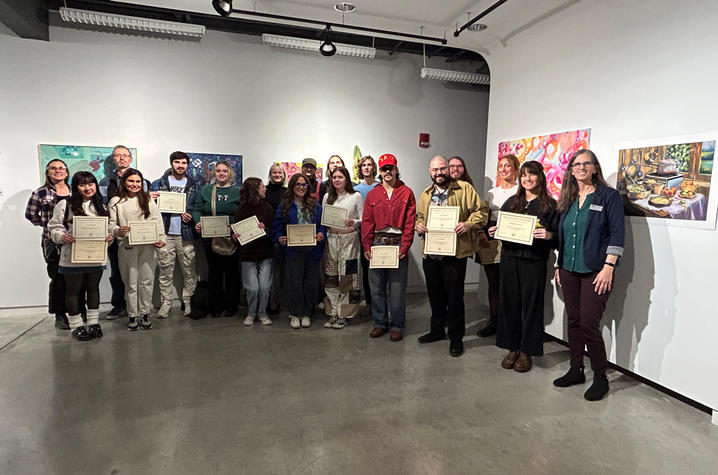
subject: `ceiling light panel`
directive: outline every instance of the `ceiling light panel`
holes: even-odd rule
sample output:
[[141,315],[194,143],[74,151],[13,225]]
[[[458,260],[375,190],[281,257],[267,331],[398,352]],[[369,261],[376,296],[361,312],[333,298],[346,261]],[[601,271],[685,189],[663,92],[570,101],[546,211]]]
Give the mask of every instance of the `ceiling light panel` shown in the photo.
[[421,68],[421,78],[439,80],[453,82],[483,85],[490,85],[490,76],[485,74],[481,74],[447,70],[431,68]]
[[201,25],[173,22],[122,15],[112,14],[64,7],[60,7],[59,12],[63,21],[104,27],[137,31],[148,32],[170,35],[187,38],[200,38],[204,35],[205,27]]
[[[316,40],[308,39],[268,34],[263,34],[262,37],[264,44],[274,47],[279,47],[318,52],[322,41]],[[336,54],[346,56],[373,59],[376,54],[376,49],[374,48],[335,43],[336,49]]]

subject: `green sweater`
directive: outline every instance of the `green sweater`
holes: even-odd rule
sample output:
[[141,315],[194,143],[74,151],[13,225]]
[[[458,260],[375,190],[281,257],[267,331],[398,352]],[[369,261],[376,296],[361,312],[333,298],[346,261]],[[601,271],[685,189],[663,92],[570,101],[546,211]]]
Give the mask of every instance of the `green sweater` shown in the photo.
[[[240,188],[236,186],[231,186],[224,188],[218,187],[216,194],[216,215],[221,216],[225,215],[229,216],[230,223],[234,223],[234,214],[238,206]],[[196,196],[191,210],[191,214],[195,222],[199,224],[201,216],[212,216],[211,202],[212,190],[213,184],[207,184],[202,187]]]

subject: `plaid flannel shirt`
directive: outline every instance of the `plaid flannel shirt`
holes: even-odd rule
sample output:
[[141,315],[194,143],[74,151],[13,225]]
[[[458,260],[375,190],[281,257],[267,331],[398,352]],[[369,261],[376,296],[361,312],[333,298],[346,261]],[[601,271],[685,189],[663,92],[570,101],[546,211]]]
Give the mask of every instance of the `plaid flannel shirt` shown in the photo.
[[43,186],[33,191],[26,207],[25,216],[34,226],[41,226],[43,230],[42,237],[43,241],[50,239],[49,232],[47,226],[49,221],[52,217],[54,208],[57,202],[57,194],[53,188]]

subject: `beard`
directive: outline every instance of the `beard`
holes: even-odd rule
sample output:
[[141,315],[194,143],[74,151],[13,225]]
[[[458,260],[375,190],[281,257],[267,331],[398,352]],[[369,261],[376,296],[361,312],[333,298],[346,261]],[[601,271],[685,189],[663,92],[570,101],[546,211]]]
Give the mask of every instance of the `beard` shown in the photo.
[[447,186],[451,180],[451,177],[448,175],[436,175],[436,176],[432,178],[433,183],[438,186],[443,187]]

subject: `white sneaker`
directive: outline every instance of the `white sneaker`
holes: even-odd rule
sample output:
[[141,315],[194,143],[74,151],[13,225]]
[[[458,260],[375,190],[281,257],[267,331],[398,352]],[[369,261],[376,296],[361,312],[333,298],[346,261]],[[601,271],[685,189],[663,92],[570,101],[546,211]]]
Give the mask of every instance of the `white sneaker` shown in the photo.
[[160,319],[164,319],[168,318],[170,310],[171,310],[171,303],[169,302],[163,302],[158,312],[157,318]]
[[272,320],[267,316],[260,316],[259,319],[262,325],[270,325],[272,324]]
[[324,323],[324,327],[327,328],[332,328],[337,319],[337,318],[332,316],[332,317],[329,318],[327,322]]
[[301,327],[305,328],[309,328],[311,324],[311,321],[309,316],[303,316],[301,319]]
[[183,302],[185,306],[184,309],[184,315],[185,317],[189,317],[191,314],[191,307],[189,299]]
[[295,329],[299,329],[300,327],[300,321],[299,317],[293,316],[291,315],[289,316],[290,320],[290,324],[291,328]]
[[335,329],[341,329],[345,327],[347,323],[346,319],[344,318],[337,318],[333,323],[332,327]]
[[243,323],[246,326],[252,326],[254,321],[254,317],[252,316],[248,316],[244,318]]

